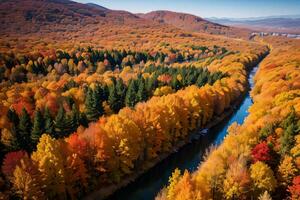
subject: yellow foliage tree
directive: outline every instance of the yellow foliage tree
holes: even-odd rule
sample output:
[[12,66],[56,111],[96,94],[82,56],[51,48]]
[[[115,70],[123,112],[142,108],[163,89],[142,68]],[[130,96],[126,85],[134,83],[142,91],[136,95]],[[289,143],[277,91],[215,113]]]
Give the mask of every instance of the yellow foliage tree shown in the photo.
[[62,197],[66,195],[65,171],[64,167],[65,165],[65,159],[66,159],[62,153],[60,143],[47,134],[43,134],[41,137],[39,142],[37,146],[37,150],[32,153],[32,160],[38,164],[38,168],[41,174],[43,182],[46,183],[45,192],[49,198]]
[[38,200],[46,198],[43,192],[43,187],[45,183],[41,179],[40,175],[41,175],[34,163],[27,157],[29,156],[25,156],[20,162],[20,166],[19,164],[15,169],[13,174],[13,178],[12,182],[14,191],[15,191],[18,196],[25,200],[31,200],[29,199]]
[[138,126],[131,120],[122,116],[117,115],[113,115],[108,118],[106,123],[104,129],[108,134],[108,135],[114,142],[113,147],[120,160],[120,169],[125,173],[129,173],[134,166],[134,162],[139,158],[143,144],[141,138],[141,132]]
[[293,162],[293,158],[289,156],[286,155],[280,163],[279,167],[278,168],[278,176],[281,184],[286,187],[287,186],[291,183],[293,178],[296,174],[297,170],[298,171],[296,167]]
[[224,180],[224,186],[223,191],[226,199],[232,199],[236,198],[241,199],[245,199],[247,196],[247,192],[248,192],[251,180],[249,175],[244,161],[242,160],[237,160],[230,165],[228,170],[227,171],[226,176]]
[[251,165],[250,170],[250,176],[253,182],[255,188],[256,188],[255,192],[261,193],[263,191],[270,191],[270,192],[274,190],[277,184],[277,182],[274,176],[272,169],[266,164],[260,161],[257,162]]

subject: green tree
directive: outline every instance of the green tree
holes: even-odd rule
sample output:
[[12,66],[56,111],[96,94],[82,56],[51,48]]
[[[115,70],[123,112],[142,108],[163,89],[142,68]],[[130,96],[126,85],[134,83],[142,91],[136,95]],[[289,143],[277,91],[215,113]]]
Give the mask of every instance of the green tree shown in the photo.
[[31,121],[30,116],[25,108],[23,108],[22,111],[20,118],[19,124],[18,131],[20,135],[20,142],[19,140],[20,146],[21,148],[29,152],[30,152],[30,137],[32,125]]
[[34,150],[35,149],[41,135],[43,134],[44,130],[44,121],[43,116],[40,110],[38,108],[35,112],[34,117],[33,130],[32,128],[31,134],[32,150]]
[[146,100],[148,99],[147,92],[145,88],[145,84],[144,79],[140,79],[142,80],[139,82],[137,94],[136,93],[137,102],[147,101]]
[[283,134],[280,141],[281,141],[281,149],[280,153],[283,155],[288,153],[292,147],[294,143],[294,137],[295,131],[294,133],[295,127],[295,125],[294,124],[290,124],[286,129]]
[[19,117],[14,109],[9,109],[7,113],[7,116],[10,121],[16,126],[18,126],[19,122]]
[[109,88],[109,91],[108,102],[110,106],[110,107],[115,113],[119,111],[122,107],[122,105],[120,103],[120,99],[118,97],[117,91],[115,86],[113,85],[112,84]]
[[70,125],[70,129],[71,127],[70,132],[72,133],[76,131],[80,123],[80,113],[75,104],[73,104],[72,109],[70,116],[68,116],[70,123],[69,121]]
[[171,83],[172,88],[176,90],[176,91],[180,89],[181,88],[179,80],[177,79],[177,75],[175,75],[177,74],[173,75]]
[[[85,101],[85,112],[86,116],[89,121],[96,121],[98,120],[101,113],[97,110],[100,109],[96,106],[99,106],[97,102],[97,96],[95,92],[90,88],[88,88],[87,95]],[[102,108],[102,112],[103,112],[103,108]],[[102,104],[101,106],[102,107]]]
[[130,107],[134,107],[134,106],[137,102],[136,93],[135,88],[134,81],[131,81],[128,87],[128,89],[126,93],[125,104],[126,106]]
[[197,86],[200,87],[204,86],[207,82],[208,81],[207,77],[205,73],[201,73],[198,77],[196,83]]
[[60,138],[66,136],[68,131],[66,130],[70,130],[66,116],[65,111],[62,105],[61,105],[55,118],[54,123],[55,138]]
[[291,111],[290,113],[281,124],[281,125],[284,129],[284,132],[280,139],[281,139],[281,154],[287,154],[290,150],[292,147],[294,143],[294,137],[298,130],[297,124],[298,120],[294,107],[291,107]]
[[281,126],[285,129],[289,128],[287,127],[290,126],[292,124],[296,124],[298,120],[297,117],[295,109],[292,105],[290,109],[291,110],[288,116],[282,121]]
[[126,89],[126,88],[125,84],[124,84],[122,79],[118,79],[116,83],[116,89],[118,97],[119,103],[119,109],[120,109],[125,106]]
[[12,122],[11,130],[10,130],[13,136],[11,142],[11,151],[16,151],[21,149],[21,145],[20,143],[22,139],[21,140],[21,135],[20,135],[18,130],[19,122],[19,117],[15,111],[14,109],[9,109],[7,113],[7,116],[10,121],[11,122]]
[[47,106],[45,109],[44,116],[44,132],[47,133],[53,137],[54,137],[55,133],[54,135],[54,129],[53,120],[52,118],[49,110]]
[[21,136],[18,131],[18,127],[17,126],[13,124],[11,128],[12,137],[11,142],[11,149],[8,150],[13,151],[17,151],[21,149],[21,143],[20,143],[22,139],[21,140]]

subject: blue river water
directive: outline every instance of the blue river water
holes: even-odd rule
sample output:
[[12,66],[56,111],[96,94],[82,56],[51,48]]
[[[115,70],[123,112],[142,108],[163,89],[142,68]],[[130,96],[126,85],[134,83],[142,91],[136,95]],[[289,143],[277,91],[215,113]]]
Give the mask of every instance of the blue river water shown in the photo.
[[[210,129],[206,135],[186,145],[177,152],[172,154],[167,158],[163,161],[156,165],[156,166],[140,177],[134,182],[123,188],[114,193],[109,199],[114,200],[153,200],[157,194],[162,188],[168,184],[168,180],[173,171],[177,168],[181,170],[181,171],[188,170],[191,172],[196,170],[202,160],[204,154],[207,148],[211,145],[217,145],[221,144],[223,140],[226,135],[228,127],[234,122],[237,122],[238,124],[242,124],[244,120],[248,115],[248,109],[252,104],[252,100],[248,92],[245,96],[242,102],[233,114],[224,120],[216,126]],[[248,80],[250,88],[251,90],[254,84],[253,78],[259,66],[253,68],[249,75]]]

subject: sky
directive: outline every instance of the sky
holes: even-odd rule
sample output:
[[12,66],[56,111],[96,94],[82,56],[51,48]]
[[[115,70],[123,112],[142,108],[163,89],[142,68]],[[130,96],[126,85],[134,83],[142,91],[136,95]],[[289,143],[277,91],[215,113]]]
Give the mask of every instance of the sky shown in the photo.
[[221,17],[236,18],[259,17],[263,16],[286,15],[300,15],[300,0],[72,0],[81,3],[95,3],[110,9],[117,10],[125,10],[134,13],[144,13],[156,10],[168,10],[173,11],[190,13],[198,16],[205,17]]

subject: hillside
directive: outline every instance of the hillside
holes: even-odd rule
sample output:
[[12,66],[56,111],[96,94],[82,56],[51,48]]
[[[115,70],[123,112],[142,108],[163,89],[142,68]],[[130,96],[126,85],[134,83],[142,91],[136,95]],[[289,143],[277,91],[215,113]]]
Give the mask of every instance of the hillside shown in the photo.
[[105,11],[109,10],[109,9],[94,3],[87,3],[85,4],[101,10],[107,10]]
[[99,26],[103,26],[109,23],[113,23],[117,25],[128,24],[133,21],[136,22],[138,20],[136,16],[130,13],[123,11],[113,11],[94,4],[82,4],[66,0],[14,0],[10,1],[1,1],[0,6],[0,22],[2,25],[1,33],[4,34],[16,33],[23,34],[30,34],[39,32],[41,34],[51,32],[56,32],[77,31],[89,25]]
[[[2,52],[8,49],[20,51],[28,51],[33,49],[40,49],[46,47],[50,48],[55,47],[66,48],[75,44],[79,44],[85,46],[99,44],[99,40],[105,39],[104,42],[116,41],[114,37],[118,37],[118,41],[124,41],[120,37],[122,35],[133,34],[132,30],[138,29],[140,30],[150,28],[150,30],[162,30],[162,26],[155,24],[144,19],[141,19],[135,15],[125,11],[118,11],[110,10],[94,4],[82,4],[66,0],[14,0],[10,1],[0,1],[0,23],[2,27],[0,31],[1,35],[0,47]],[[129,38],[127,35],[125,38]]]
[[201,32],[212,34],[228,36],[228,37],[247,38],[249,32],[245,29],[231,27],[211,22],[200,17],[194,15],[182,13],[167,11],[154,11],[149,13],[143,14],[136,14],[139,16],[143,18],[153,20],[160,23],[164,23],[169,24],[174,26],[188,31]]
[[[83,47],[90,46],[97,48],[115,48],[146,49],[150,50],[157,49],[167,49],[195,45],[222,45],[233,50],[249,49],[250,43],[232,40],[222,37],[183,30],[167,24],[141,18],[131,13],[124,11],[116,11],[102,8],[94,5],[82,4],[66,0],[13,0],[9,1],[0,1],[0,21],[1,25],[0,52],[14,51],[15,52],[26,53],[36,51],[42,51],[54,49],[71,49],[79,46]],[[229,28],[224,26],[225,30]]]

